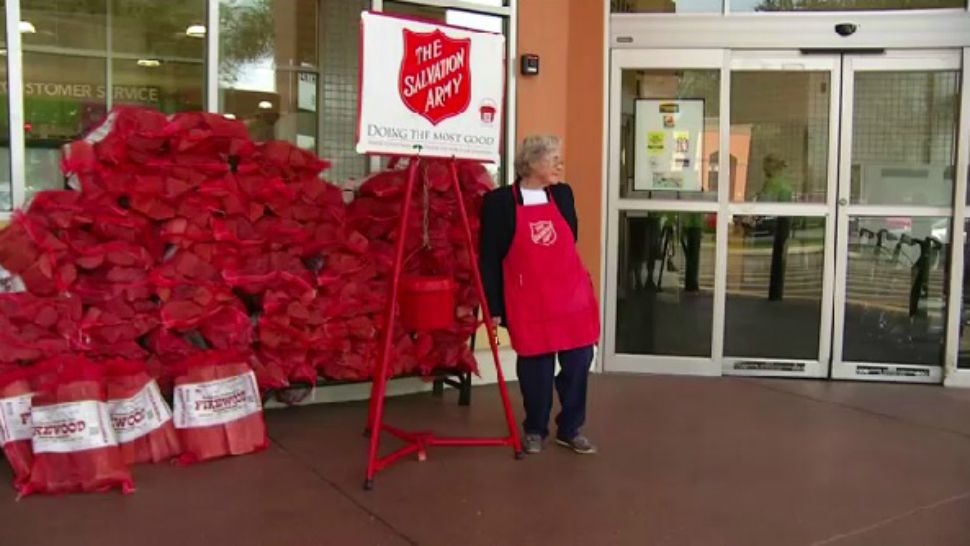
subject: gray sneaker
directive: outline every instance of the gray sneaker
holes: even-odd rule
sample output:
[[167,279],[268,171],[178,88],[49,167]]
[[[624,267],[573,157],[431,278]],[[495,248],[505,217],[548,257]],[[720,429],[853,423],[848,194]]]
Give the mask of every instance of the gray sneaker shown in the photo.
[[594,454],[598,451],[595,445],[586,437],[580,434],[569,440],[558,438],[556,440],[557,444],[570,449],[576,453],[581,454]]
[[522,442],[523,451],[527,454],[537,454],[541,452],[543,447],[543,439],[541,435],[537,434],[526,434],[523,439]]

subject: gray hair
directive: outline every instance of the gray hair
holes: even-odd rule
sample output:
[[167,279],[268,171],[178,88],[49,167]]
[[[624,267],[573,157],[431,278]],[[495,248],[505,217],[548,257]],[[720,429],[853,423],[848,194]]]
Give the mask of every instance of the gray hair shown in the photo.
[[560,150],[561,146],[561,139],[553,135],[530,135],[523,140],[521,145],[516,152],[514,165],[516,177],[523,178],[531,174],[533,165],[553,153]]

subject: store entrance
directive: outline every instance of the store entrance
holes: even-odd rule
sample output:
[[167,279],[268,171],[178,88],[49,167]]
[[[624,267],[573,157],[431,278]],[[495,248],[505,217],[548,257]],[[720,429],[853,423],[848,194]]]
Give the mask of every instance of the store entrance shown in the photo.
[[960,97],[961,57],[958,51],[874,51],[859,55],[805,51],[663,51],[614,51],[610,177],[606,371],[790,376],[940,382],[944,360],[947,289]]

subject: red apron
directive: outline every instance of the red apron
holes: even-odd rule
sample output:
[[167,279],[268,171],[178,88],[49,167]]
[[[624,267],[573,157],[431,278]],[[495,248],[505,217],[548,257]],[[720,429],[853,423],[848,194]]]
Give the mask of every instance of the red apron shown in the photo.
[[600,331],[599,310],[590,276],[579,257],[571,229],[559,211],[550,193],[546,204],[524,206],[520,202],[518,185],[514,188],[516,200],[516,229],[511,246],[503,262],[506,314],[503,318],[508,329],[513,347],[520,356],[531,356],[584,347],[598,342]]

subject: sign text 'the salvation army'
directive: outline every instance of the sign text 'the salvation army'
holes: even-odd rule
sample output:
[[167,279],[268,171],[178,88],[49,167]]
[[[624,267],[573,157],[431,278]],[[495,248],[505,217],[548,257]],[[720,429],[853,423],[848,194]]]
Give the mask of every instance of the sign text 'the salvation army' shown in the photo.
[[405,97],[409,98],[426,88],[433,86],[428,92],[424,108],[425,112],[444,105],[448,99],[458,94],[463,78],[462,70],[467,62],[467,50],[460,49],[441,59],[443,47],[440,39],[436,39],[431,43],[415,47],[414,54],[420,64],[426,63],[435,59],[440,59],[421,69],[417,74],[405,76],[404,81],[405,88],[403,92]]

